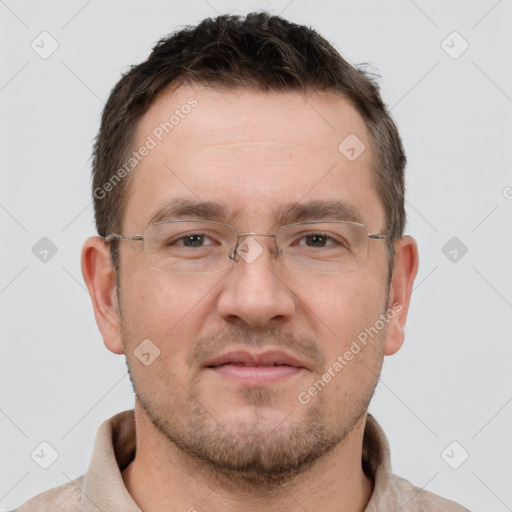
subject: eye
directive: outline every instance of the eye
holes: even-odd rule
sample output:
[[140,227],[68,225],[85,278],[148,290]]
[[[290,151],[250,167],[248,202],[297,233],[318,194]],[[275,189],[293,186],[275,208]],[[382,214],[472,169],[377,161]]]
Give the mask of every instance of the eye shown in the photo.
[[327,244],[329,240],[327,236],[324,234],[317,233],[313,234],[309,234],[304,237],[304,239],[306,243],[306,245],[316,247],[323,247]]
[[336,239],[326,233],[322,232],[318,232],[316,233],[309,233],[305,234],[300,237],[298,245],[306,246],[316,248],[321,248],[331,246],[337,247],[346,245],[342,240]]
[[168,245],[178,245],[186,247],[204,247],[210,245],[214,245],[214,241],[210,237],[203,233],[191,233],[189,234],[182,235],[179,237],[169,241]]

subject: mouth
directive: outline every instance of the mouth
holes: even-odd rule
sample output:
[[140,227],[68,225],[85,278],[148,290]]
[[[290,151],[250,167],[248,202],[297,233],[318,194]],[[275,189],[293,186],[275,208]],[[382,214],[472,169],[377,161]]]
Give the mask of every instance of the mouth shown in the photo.
[[295,357],[280,351],[272,351],[256,354],[245,351],[234,351],[220,355],[209,361],[204,366],[205,369],[210,370],[225,378],[232,379],[241,383],[247,384],[260,385],[273,382],[294,376],[302,372],[307,369],[306,365]]

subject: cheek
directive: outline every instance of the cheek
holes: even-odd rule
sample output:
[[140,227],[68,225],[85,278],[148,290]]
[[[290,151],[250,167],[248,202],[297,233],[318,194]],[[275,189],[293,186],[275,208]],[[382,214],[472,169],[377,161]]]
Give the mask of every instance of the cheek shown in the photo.
[[138,273],[134,273],[122,283],[122,307],[125,326],[133,338],[142,339],[148,338],[154,340],[159,346],[166,347],[175,340],[179,340],[182,347],[186,342],[185,338],[194,338],[204,322],[198,316],[204,315],[216,282],[220,276],[215,279],[207,279],[203,276],[187,276],[145,269]]
[[[323,276],[319,279],[311,280],[302,295],[304,312],[311,320],[317,326],[315,330],[317,338],[325,353],[327,366],[348,350],[354,341],[371,341],[373,345],[379,345],[384,329],[378,329],[378,335],[373,328],[384,311],[386,297],[382,279],[375,279],[373,275],[360,272],[349,274],[336,278]],[[366,349],[357,355],[357,359],[364,359]],[[369,331],[374,334],[373,338],[368,335]],[[380,321],[377,327],[382,327]]]
[[302,283],[290,283],[290,287],[312,311],[317,313],[322,318],[329,319],[334,323],[351,323],[359,318],[367,316],[371,317],[380,314],[385,303],[385,292],[384,281],[381,276],[377,278],[372,274],[361,271],[339,275],[319,274],[314,277],[309,277]]
[[[146,391],[147,398],[168,393],[170,388],[177,397],[185,385],[188,377],[185,362],[189,348],[200,334],[200,330],[204,324],[201,315],[204,311],[203,302],[208,295],[203,281],[202,286],[192,278],[183,283],[184,277],[150,270],[146,270],[138,275],[133,274],[122,285],[123,341],[133,378],[137,381],[139,391]],[[159,350],[158,356],[150,366],[142,366],[137,357],[137,350],[144,340],[150,340]],[[186,395],[180,399],[186,400]]]

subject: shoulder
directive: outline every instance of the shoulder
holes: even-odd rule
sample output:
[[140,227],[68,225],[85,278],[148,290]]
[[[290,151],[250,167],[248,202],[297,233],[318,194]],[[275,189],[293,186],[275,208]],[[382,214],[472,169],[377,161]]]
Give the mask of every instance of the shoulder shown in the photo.
[[82,507],[82,497],[83,495],[81,490],[84,477],[83,475],[73,481],[52,489],[43,492],[35,496],[22,505],[13,512],[41,512],[45,511],[60,512],[74,512]]
[[469,512],[469,510],[455,502],[439,496],[435,494],[417,487],[408,481],[396,475],[392,475],[390,485],[393,490],[393,496],[403,512]]

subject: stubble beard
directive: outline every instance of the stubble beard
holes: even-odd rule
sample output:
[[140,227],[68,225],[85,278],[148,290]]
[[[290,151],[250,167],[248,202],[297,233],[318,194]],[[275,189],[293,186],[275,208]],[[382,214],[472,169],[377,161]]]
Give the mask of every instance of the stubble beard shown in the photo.
[[[169,412],[169,407],[147,397],[140,387],[136,388],[127,356],[126,363],[137,402],[158,433],[196,467],[210,474],[214,480],[245,488],[252,492],[264,492],[277,487],[306,471],[317,461],[328,454],[344,441],[367,411],[380,377],[383,355],[381,350],[373,348],[379,352],[365,369],[369,373],[362,378],[366,380],[366,393],[357,397],[341,415],[339,411],[330,410],[325,394],[319,393],[300,415],[292,411],[277,425],[265,425],[265,408],[273,403],[273,391],[266,387],[244,389],[239,392],[255,410],[251,421],[235,425],[223,425],[201,404],[197,389],[189,391],[187,413],[178,418]],[[386,334],[385,328],[373,342],[377,348]],[[339,418],[335,425],[327,417],[334,414]],[[130,347],[130,340],[123,339],[124,347]],[[384,311],[389,307],[386,300]]]
[[[344,441],[367,410],[379,378],[380,371],[374,377],[371,393],[351,405],[334,427],[327,417],[330,413],[339,416],[339,411],[330,410],[321,393],[305,409],[293,410],[276,425],[271,423],[265,413],[265,408],[273,403],[272,392],[267,388],[250,388],[241,392],[248,403],[254,407],[254,413],[250,420],[233,424],[222,424],[208,411],[192,393],[186,413],[178,419],[165,407],[147,398],[143,392],[136,390],[136,397],[147,417],[158,432],[198,469],[206,470],[218,481],[235,483],[252,490],[266,491],[281,485],[302,473]],[[135,386],[130,372],[134,391]]]

